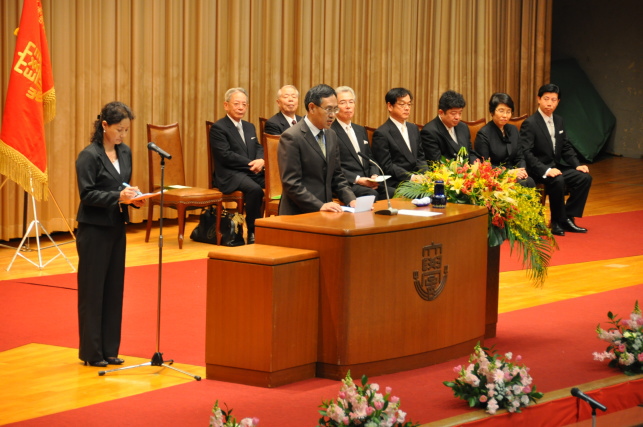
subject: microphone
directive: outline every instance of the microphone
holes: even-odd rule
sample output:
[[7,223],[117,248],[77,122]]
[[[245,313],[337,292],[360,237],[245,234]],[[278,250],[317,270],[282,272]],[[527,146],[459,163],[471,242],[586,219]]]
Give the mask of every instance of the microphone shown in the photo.
[[[385,189],[385,192],[388,204],[388,209],[381,210],[373,212],[376,214],[385,215],[389,215],[389,216],[398,214],[398,210],[393,208],[391,204],[390,198],[388,192],[388,188],[386,184],[386,181],[382,181]],[[371,163],[375,165],[381,172],[382,176],[385,175],[381,167],[374,160],[369,157],[365,155],[360,151],[358,151],[358,155],[367,160]]]
[[580,391],[578,388],[572,388],[571,391],[571,395],[587,402],[588,402],[593,409],[597,408],[603,411],[604,411],[608,410],[606,406],[598,402],[589,396]]
[[172,157],[171,155],[162,149],[152,142],[148,142],[147,146],[148,150],[154,151],[158,153],[162,158],[171,159]]

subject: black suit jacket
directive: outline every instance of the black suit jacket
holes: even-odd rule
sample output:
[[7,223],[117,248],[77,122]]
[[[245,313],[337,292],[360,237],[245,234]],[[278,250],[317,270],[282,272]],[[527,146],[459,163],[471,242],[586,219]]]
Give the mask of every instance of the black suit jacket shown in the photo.
[[283,190],[279,210],[279,215],[292,215],[319,211],[324,203],[332,202],[334,193],[344,204],[349,204],[355,196],[342,172],[337,136],[332,129],[324,130],[326,142],[326,158],[323,154],[312,132],[304,120],[282,133],[278,148],[278,158]]
[[[340,123],[336,119],[330,128],[336,132],[339,142],[341,165],[344,175],[349,183],[354,183],[357,176],[364,177],[369,177],[373,175],[381,175],[376,166],[358,155],[348,135]],[[361,153],[369,158],[373,158],[366,131],[362,126],[352,123],[350,124],[355,133]]]
[[448,159],[455,159],[459,150],[462,146],[466,147],[469,154],[469,160],[472,164],[479,156],[472,149],[470,133],[468,126],[464,122],[459,122],[455,128],[455,132],[458,144],[452,139],[447,129],[438,116],[424,126],[421,133],[422,146],[425,152],[426,159],[430,161],[439,161],[442,156]]
[[[264,129],[265,133],[273,135],[280,135],[291,127],[290,123],[289,123],[280,111],[266,121]],[[301,121],[302,117],[296,115],[296,120],[297,122]]]
[[400,131],[390,118],[374,132],[373,137],[372,151],[376,160],[386,175],[392,176],[387,182],[390,186],[395,187],[401,182],[409,180],[411,173],[428,171],[423,149],[420,143],[420,137],[418,128],[415,124],[408,122],[406,123],[411,149],[407,146]]
[[121,205],[117,202],[120,197],[120,191],[126,187],[122,184],[130,182],[132,170],[132,160],[130,148],[122,143],[115,146],[119,162],[120,174],[116,169],[105,152],[101,143],[92,143],[81,151],[76,161],[76,170],[80,199],[80,203],[77,215],[77,222],[103,226],[112,226],[129,221],[127,205]]
[[508,124],[504,125],[505,135],[504,137],[501,131],[492,120],[478,131],[475,141],[475,149],[478,154],[485,159],[490,160],[494,167],[504,166],[509,169],[520,168],[525,168],[526,165],[519,136],[519,131],[514,125]]
[[214,182],[220,191],[227,194],[237,190],[244,176],[254,176],[248,165],[252,160],[263,159],[263,148],[257,138],[254,124],[241,120],[245,141],[243,141],[239,132],[230,118],[227,115],[213,124],[210,131],[210,144],[215,164]]
[[561,159],[566,162],[568,166],[575,168],[580,165],[573,147],[566,134],[562,117],[553,114],[554,122],[556,144],[554,149],[552,141],[547,125],[538,111],[526,119],[521,126],[520,133],[521,144],[526,162],[528,174],[537,177],[543,177],[549,168],[561,168]]

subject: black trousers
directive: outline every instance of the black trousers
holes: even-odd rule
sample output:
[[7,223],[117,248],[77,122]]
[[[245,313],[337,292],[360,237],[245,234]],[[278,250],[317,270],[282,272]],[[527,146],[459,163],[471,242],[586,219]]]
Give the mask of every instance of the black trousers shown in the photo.
[[238,190],[243,192],[246,208],[246,222],[248,233],[254,233],[256,219],[262,217],[261,207],[263,202],[265,183],[265,178],[263,173],[258,174],[254,174],[244,177],[239,186]]
[[78,270],[78,307],[79,329],[79,359],[86,361],[99,361],[109,357],[118,357],[121,337],[126,242],[125,223],[110,227],[79,223],[76,238],[76,242],[79,259]]
[[[544,182],[549,197],[551,214],[551,221],[559,224],[565,221],[569,217],[582,217],[584,209],[592,182],[592,178],[590,174],[578,171],[572,167],[560,168],[562,175],[553,178],[549,177],[544,179],[540,177],[536,178],[539,182]],[[566,187],[571,194],[565,203],[565,191]]]

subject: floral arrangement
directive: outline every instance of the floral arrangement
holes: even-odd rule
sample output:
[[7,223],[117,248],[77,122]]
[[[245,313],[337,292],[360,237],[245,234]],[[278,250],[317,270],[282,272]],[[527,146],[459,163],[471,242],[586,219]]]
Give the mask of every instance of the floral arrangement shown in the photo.
[[469,163],[466,148],[462,147],[455,160],[443,160],[435,165],[433,169],[412,180],[401,183],[396,190],[395,197],[403,197],[411,199],[417,199],[433,195],[435,182],[439,180],[444,181],[445,193],[448,203],[469,204],[487,207],[489,212],[488,242],[491,247],[500,245],[504,240],[508,240],[512,253],[516,244],[521,250],[521,258],[523,265],[528,271],[529,276],[536,286],[542,286],[546,277],[548,267],[553,251],[558,248],[545,219],[544,208],[540,202],[540,196],[536,189],[524,187],[518,184],[514,174],[503,167],[494,168],[488,160]]
[[620,319],[610,311],[607,315],[612,326],[605,330],[598,325],[596,331],[599,338],[609,343],[606,351],[599,353],[597,352],[593,353],[594,359],[600,361],[609,360],[609,367],[617,367],[623,370],[626,375],[634,375],[643,373],[643,317],[637,300],[629,319]]
[[252,427],[257,426],[259,422],[259,418],[244,418],[238,424],[235,418],[231,414],[233,409],[228,409],[226,404],[226,411],[224,411],[220,408],[217,400],[214,405],[210,419],[209,427]]
[[356,426],[373,427],[415,427],[419,425],[409,421],[405,423],[406,413],[400,409],[400,401],[398,397],[391,395],[391,387],[386,387],[384,394],[380,393],[378,384],[368,384],[367,376],[362,376],[361,386],[356,386],[351,377],[349,371],[344,379],[336,400],[322,401],[319,412],[322,416],[319,421],[318,427]]
[[[498,409],[505,409],[510,412],[521,412],[520,408],[525,407],[543,397],[543,393],[537,392],[536,386],[532,384],[532,377],[528,374],[529,370],[526,366],[511,363],[512,353],[506,353],[502,358],[494,350],[482,347],[478,344],[469,359],[469,365],[465,368],[457,365],[453,370],[459,375],[454,382],[445,381],[443,384],[452,389],[456,397],[468,401],[470,407],[484,408],[489,414],[495,414]],[[521,361],[521,356],[516,356],[516,362]]]

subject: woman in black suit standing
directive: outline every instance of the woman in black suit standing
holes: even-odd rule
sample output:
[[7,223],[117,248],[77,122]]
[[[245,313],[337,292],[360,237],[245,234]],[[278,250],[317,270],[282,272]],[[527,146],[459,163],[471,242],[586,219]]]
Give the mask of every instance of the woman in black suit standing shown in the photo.
[[80,200],[77,217],[78,225],[76,242],[79,259],[78,270],[78,306],[80,343],[79,348],[79,357],[87,365],[102,367],[112,364],[118,365],[125,362],[117,357],[120,347],[126,248],[125,223],[129,220],[128,205],[141,206],[144,201],[131,201],[138,193],[138,188],[128,186],[132,171],[131,150],[123,142],[128,134],[133,114],[128,106],[120,102],[112,102],[104,106],[95,123],[91,142],[79,155],[76,161],[76,169]]
[[514,125],[507,123],[513,114],[514,104],[510,96],[505,93],[494,93],[491,97],[489,103],[489,111],[492,116],[492,120],[479,130],[474,143],[475,151],[483,158],[491,161],[494,167],[504,166],[514,173],[519,183],[524,186],[534,188],[535,184],[533,178],[529,177],[525,169],[526,165],[519,137],[519,131]]

